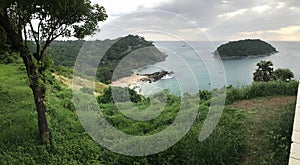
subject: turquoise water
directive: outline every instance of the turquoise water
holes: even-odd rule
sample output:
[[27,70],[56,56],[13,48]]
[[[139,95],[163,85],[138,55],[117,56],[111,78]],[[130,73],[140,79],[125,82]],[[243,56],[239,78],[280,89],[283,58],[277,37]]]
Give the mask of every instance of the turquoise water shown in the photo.
[[293,71],[295,75],[295,79],[299,79],[300,73],[300,42],[282,42],[277,41],[269,42],[280,52],[270,56],[258,58],[250,59],[224,60],[220,60],[214,57],[212,53],[219,45],[226,42],[155,42],[155,44],[160,50],[168,55],[166,61],[138,69],[134,72],[143,73],[152,73],[163,69],[175,72],[175,78],[172,79],[162,80],[152,83],[145,83],[141,84],[140,89],[141,93],[147,95],[167,88],[172,93],[178,95],[185,93],[185,92],[194,93],[200,89],[210,90],[214,88],[218,88],[229,85],[238,86],[243,86],[252,83],[253,72],[255,71],[256,65],[260,60],[271,60],[274,65],[274,69],[279,68],[288,68]]

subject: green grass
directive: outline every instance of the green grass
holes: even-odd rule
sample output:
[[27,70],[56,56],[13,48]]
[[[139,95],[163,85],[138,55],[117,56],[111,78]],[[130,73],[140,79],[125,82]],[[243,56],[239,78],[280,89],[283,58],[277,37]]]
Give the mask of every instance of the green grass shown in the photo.
[[[289,132],[284,131],[290,127],[290,123],[283,123],[279,118],[290,119],[293,114],[293,106],[278,106],[278,104],[271,105],[278,108],[278,111],[272,113],[272,107],[266,107],[252,106],[253,111],[235,105],[226,106],[223,113],[220,121],[217,127],[209,138],[202,142],[197,141],[199,133],[208,112],[208,105],[209,100],[201,103],[199,110],[199,114],[193,126],[186,136],[175,145],[163,152],[154,155],[138,157],[123,156],[112,152],[102,147],[92,140],[82,127],[74,110],[74,106],[72,102],[72,91],[63,87],[51,86],[48,85],[47,100],[47,115],[52,137],[52,146],[41,145],[38,134],[37,117],[31,91],[27,83],[26,73],[23,68],[16,64],[4,65],[0,65],[0,160],[0,164],[247,164],[246,158],[257,150],[265,150],[264,146],[259,144],[262,143],[268,146],[267,151],[274,156],[265,155],[261,157],[251,157],[254,164],[259,162],[272,163],[278,161],[285,164],[287,154],[284,153]],[[179,99],[175,96],[170,96],[167,106],[164,110],[156,119],[149,122],[136,122],[127,118],[119,112],[113,104],[101,104],[102,112],[107,119],[120,130],[137,135],[149,134],[153,134],[160,131],[170,124],[177,115],[179,103]],[[274,96],[262,98],[260,104],[264,105],[267,101],[274,98]],[[250,139],[249,132],[255,132],[256,136],[263,134],[256,139]],[[140,104],[136,106],[144,108],[148,106],[147,105]],[[294,105],[294,102],[290,102],[285,105]],[[257,122],[260,122],[261,127],[257,127]],[[126,102],[122,106],[127,107]],[[251,148],[251,144],[256,145]]]

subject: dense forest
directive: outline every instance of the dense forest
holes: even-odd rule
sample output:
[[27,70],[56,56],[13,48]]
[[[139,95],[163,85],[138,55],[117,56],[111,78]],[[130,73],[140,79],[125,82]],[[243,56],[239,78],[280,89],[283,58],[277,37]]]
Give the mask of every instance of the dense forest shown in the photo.
[[247,57],[251,56],[252,57],[261,56],[270,55],[277,52],[276,48],[275,48],[270,44],[266,42],[259,39],[245,39],[247,40],[231,41],[218,47],[216,51],[214,53],[215,55],[219,55],[222,59],[230,59]]

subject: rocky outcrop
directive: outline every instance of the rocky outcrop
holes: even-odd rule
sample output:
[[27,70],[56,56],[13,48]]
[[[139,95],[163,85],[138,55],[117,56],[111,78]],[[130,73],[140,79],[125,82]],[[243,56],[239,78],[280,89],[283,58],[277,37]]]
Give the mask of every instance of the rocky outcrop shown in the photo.
[[155,82],[162,79],[162,78],[167,76],[168,77],[173,78],[174,76],[174,72],[170,71],[166,71],[164,70],[150,74],[137,74],[141,76],[147,76],[144,78],[140,80],[143,81],[148,81],[150,83]]

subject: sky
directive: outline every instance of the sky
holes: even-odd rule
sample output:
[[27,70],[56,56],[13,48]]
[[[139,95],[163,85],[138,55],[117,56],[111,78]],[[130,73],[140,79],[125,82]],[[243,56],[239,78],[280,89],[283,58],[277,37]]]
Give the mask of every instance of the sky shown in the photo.
[[300,41],[300,1],[298,0],[204,0],[113,0],[90,0],[94,3],[104,6],[108,15],[108,19],[104,22],[100,24],[100,33],[93,37],[99,39],[114,38],[123,36],[129,33],[142,35],[147,39],[155,41],[160,40],[212,40],[216,41],[245,39],[248,38],[258,38],[270,41]]

